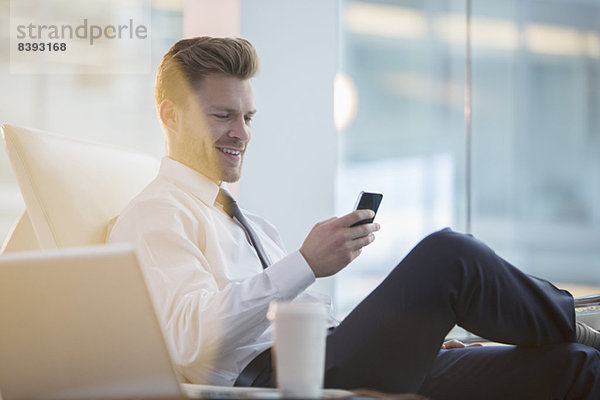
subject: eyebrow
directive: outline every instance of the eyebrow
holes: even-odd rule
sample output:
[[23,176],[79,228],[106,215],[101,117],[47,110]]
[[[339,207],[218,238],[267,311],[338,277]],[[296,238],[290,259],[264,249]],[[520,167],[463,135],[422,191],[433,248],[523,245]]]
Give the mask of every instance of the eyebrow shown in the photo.
[[[235,109],[230,108],[225,106],[213,106],[208,108],[211,110],[220,111],[230,113],[238,113],[239,111]],[[249,115],[247,114],[252,115],[256,114],[257,110],[255,109],[253,109],[243,114]]]

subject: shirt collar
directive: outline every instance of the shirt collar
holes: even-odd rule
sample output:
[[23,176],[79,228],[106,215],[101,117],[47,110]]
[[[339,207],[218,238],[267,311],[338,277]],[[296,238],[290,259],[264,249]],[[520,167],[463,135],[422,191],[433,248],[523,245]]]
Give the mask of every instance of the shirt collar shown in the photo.
[[158,175],[172,181],[178,186],[183,188],[206,204],[207,206],[212,207],[215,203],[220,187],[204,175],[189,167],[179,162],[168,157],[163,157],[161,163]]

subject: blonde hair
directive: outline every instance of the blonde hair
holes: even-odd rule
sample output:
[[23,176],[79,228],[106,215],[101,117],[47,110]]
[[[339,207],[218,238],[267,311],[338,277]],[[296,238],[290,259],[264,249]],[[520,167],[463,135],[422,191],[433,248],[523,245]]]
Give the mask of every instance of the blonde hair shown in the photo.
[[157,107],[167,98],[180,105],[186,104],[189,93],[209,74],[221,74],[248,80],[257,74],[258,68],[258,56],[253,46],[249,41],[239,38],[215,38],[206,36],[180,40],[175,43],[163,57],[158,67],[155,84],[155,102]]

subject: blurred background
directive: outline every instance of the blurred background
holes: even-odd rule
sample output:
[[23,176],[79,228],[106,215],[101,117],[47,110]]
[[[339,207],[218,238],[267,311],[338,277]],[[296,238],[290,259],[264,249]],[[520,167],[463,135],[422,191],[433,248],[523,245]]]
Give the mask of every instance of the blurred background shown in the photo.
[[[375,260],[358,259],[356,267],[338,280],[340,286],[346,280],[368,291],[387,271],[380,268],[391,265],[422,236],[445,225],[473,233],[514,264],[528,272],[546,278],[576,294],[597,293],[600,276],[600,1],[523,0],[511,1],[474,0],[470,2],[434,1],[346,1],[341,9],[340,67],[356,105],[343,130],[338,180],[339,205],[364,185],[395,196],[393,202],[385,198],[378,219],[385,226],[368,255]],[[342,303],[349,304],[363,293],[353,293]],[[465,96],[465,88],[470,89],[470,98]]]
[[[350,212],[361,189],[385,193],[377,220],[383,226],[373,245],[336,277],[319,283],[321,289],[334,295],[337,313],[342,316],[371,291],[418,241],[432,231],[446,227],[473,233],[518,267],[580,295],[600,292],[600,0],[304,0],[226,0],[221,2],[172,0],[132,1],[94,0],[98,19],[145,7],[151,16],[151,67],[148,73],[15,74],[10,72],[10,0],[0,0],[0,121],[126,147],[161,156],[163,143],[153,104],[154,72],[162,55],[179,38],[201,34],[240,35],[254,42],[261,57],[261,71],[254,84],[258,109],[244,175],[238,189],[243,206],[265,216],[279,227],[289,249],[298,248],[310,227],[319,220]],[[0,237],[4,238],[24,206],[4,150],[0,154]],[[31,7],[64,8],[75,2],[39,0]]]

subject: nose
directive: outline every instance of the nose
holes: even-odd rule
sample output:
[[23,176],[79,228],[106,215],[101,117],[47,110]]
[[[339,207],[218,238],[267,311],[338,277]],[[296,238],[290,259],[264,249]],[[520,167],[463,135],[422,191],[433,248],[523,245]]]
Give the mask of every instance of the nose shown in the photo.
[[235,119],[232,123],[231,128],[230,126],[229,136],[236,138],[241,141],[245,142],[249,141],[251,133],[250,126],[246,122],[244,116],[239,116],[241,117]]

